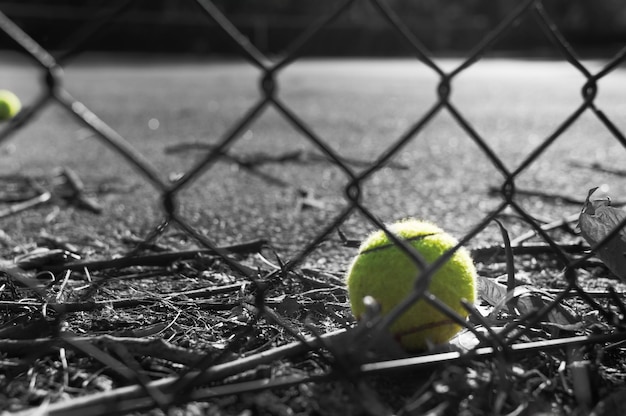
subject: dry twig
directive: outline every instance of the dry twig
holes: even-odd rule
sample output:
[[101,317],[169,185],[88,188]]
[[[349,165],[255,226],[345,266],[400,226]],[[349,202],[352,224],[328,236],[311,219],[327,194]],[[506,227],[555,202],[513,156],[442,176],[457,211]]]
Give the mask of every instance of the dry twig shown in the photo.
[[43,204],[47,202],[51,199],[52,195],[50,192],[46,191],[39,195],[26,201],[14,204],[5,209],[0,211],[0,218],[7,217],[34,207]]
[[[150,255],[125,257],[103,260],[80,261],[51,266],[46,269],[55,273],[66,269],[73,270],[80,270],[87,269],[91,270],[118,269],[136,266],[166,266],[176,261],[189,260],[195,258],[199,255],[217,255],[216,251],[209,249],[196,249],[192,250],[170,252],[166,252]],[[231,253],[243,253],[258,252],[267,244],[267,240],[256,240],[250,242],[221,247],[220,250]]]
[[65,345],[65,341],[88,342],[105,349],[112,345],[118,344],[122,344],[132,353],[136,355],[164,359],[173,362],[187,365],[191,365],[196,362],[206,354],[173,345],[165,340],[158,338],[147,338],[125,337],[107,335],[80,337],[73,337],[25,339],[0,339],[0,350],[9,356],[23,356],[48,350],[61,348]]

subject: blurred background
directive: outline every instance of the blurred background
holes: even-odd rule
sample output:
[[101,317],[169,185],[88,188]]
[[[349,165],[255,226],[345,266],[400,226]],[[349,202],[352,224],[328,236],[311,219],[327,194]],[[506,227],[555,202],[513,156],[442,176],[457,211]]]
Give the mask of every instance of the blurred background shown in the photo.
[[[324,144],[342,158],[354,161],[354,173],[363,172],[407,135],[410,141],[392,157],[395,164],[379,169],[361,181],[366,208],[386,222],[409,216],[433,219],[458,236],[466,234],[503,201],[497,191],[511,175],[519,192],[518,203],[535,217],[549,221],[577,214],[590,187],[601,186],[617,198],[626,195],[623,180],[609,170],[592,169],[588,166],[623,166],[626,161],[622,137],[626,72],[622,70],[620,50],[626,42],[626,6],[618,0],[529,2],[472,0],[306,1],[271,0],[258,2],[240,0],[198,1],[55,1],[0,1],[0,10],[63,65],[61,86],[120,134],[170,184],[210,153],[212,148],[235,134],[229,150],[236,159],[220,159],[177,196],[190,223],[223,244],[268,235],[288,251],[298,251],[352,203],[345,200],[345,188],[351,179],[345,170],[323,158],[323,149],[272,104],[265,107],[264,71],[247,58],[242,46],[250,41],[256,54],[275,61],[290,57],[276,78],[279,98]],[[113,223],[121,234],[130,229],[143,236],[161,222],[160,193],[80,120],[72,119],[71,108],[49,99],[33,119],[0,146],[0,173],[48,177],[60,167],[74,169],[106,206],[100,216],[61,211],[52,223],[60,235],[84,220],[85,227],[99,226],[108,237]],[[9,36],[0,30],[0,87],[14,91],[28,108],[53,94],[45,73]],[[4,230],[19,239],[39,230],[40,218],[30,224],[10,220]],[[361,237],[372,225],[355,212],[345,224]],[[440,96],[443,71],[453,75],[448,108]],[[293,211],[304,196],[318,198],[321,208]],[[581,94],[596,73],[592,109]],[[495,227],[472,243],[478,245],[500,237]],[[436,62],[437,70],[415,58],[419,51]],[[99,190],[111,182],[123,190],[113,195]],[[321,27],[300,49],[302,34]],[[281,156],[314,155],[307,163]],[[258,104],[265,109],[250,120],[245,117]],[[332,262],[341,270],[347,261]]]
[[[129,11],[117,17],[88,47],[98,51],[115,51],[232,54],[236,46],[213,24],[207,24],[207,19],[195,2],[156,0],[132,3]],[[480,41],[485,33],[497,26],[519,2],[515,0],[491,2],[476,0],[389,0],[389,4],[424,44],[434,53],[455,55],[465,53]],[[294,37],[338,5],[335,0],[304,1],[284,0],[268,0],[261,2],[245,0],[218,0],[213,2],[261,52],[272,54],[281,52]],[[622,44],[626,39],[626,7],[622,0],[557,0],[547,2],[543,5],[568,41],[580,52],[593,55]],[[409,50],[369,2],[358,2],[328,27],[307,48],[306,53],[312,55],[400,56],[410,54]],[[1,10],[47,48],[62,48],[64,39],[85,21],[96,22],[111,9],[119,7],[119,2],[66,0],[15,0],[0,2]],[[526,15],[516,23],[521,30],[510,31],[496,43],[493,52],[509,55],[530,54],[542,57],[550,56],[555,52],[533,19]],[[13,48],[12,41],[0,36],[0,48]]]

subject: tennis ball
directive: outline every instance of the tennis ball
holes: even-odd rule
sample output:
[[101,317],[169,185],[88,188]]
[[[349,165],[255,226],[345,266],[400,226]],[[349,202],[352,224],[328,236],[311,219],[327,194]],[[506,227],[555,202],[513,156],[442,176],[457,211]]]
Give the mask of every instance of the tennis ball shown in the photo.
[[15,94],[10,91],[6,90],[0,90],[0,121],[7,120],[12,118],[20,112],[21,108],[21,103],[19,99]]
[[[364,297],[371,296],[379,303],[381,315],[385,315],[411,293],[419,276],[419,269],[415,263],[403,250],[392,242],[384,231],[380,230],[370,235],[362,244],[347,273],[347,287],[352,311],[357,320],[365,313]],[[405,350],[412,351],[425,349],[429,343],[438,344],[445,343],[461,330],[461,326],[424,300],[418,300],[389,327],[390,332]],[[461,316],[466,319],[468,314],[461,304],[462,298],[473,303],[476,297],[476,270],[468,251],[461,247],[433,274],[428,291]],[[410,243],[422,256],[427,263],[431,264],[447,251],[457,244],[457,240],[432,223],[412,219],[408,219],[394,224],[388,227],[389,231]]]

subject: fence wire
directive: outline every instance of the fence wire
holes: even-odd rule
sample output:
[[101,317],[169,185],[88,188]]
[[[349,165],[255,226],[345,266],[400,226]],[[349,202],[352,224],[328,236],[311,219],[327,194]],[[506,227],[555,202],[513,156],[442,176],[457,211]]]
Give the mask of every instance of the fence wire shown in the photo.
[[[0,144],[17,135],[21,128],[38,123],[37,116],[54,102],[118,155],[120,162],[131,166],[153,187],[164,218],[138,246],[145,249],[172,228],[182,231],[204,247],[203,252],[218,256],[234,275],[251,286],[236,283],[213,289],[205,296],[249,290],[250,297],[238,306],[245,308],[249,320],[232,334],[221,352],[193,356],[179,373],[151,380],[141,368],[136,356],[123,342],[103,345],[107,341],[62,331],[62,320],[72,313],[106,307],[141,306],[147,299],[119,299],[95,300],[95,295],[106,283],[93,282],[78,302],[50,301],[49,293],[24,275],[6,268],[3,274],[32,288],[35,300],[21,300],[13,287],[13,300],[2,302],[7,320],[12,312],[28,308],[52,318],[52,336],[31,341],[42,351],[55,347],[83,354],[117,373],[127,386],[47,405],[47,414],[119,414],[157,408],[165,409],[195,401],[215,401],[222,397],[283,390],[295,386],[334,382],[353,386],[350,400],[360,401],[370,414],[390,414],[390,410],[378,401],[366,376],[399,371],[423,372],[436,367],[482,365],[491,369],[496,380],[491,404],[475,413],[504,413],[512,384],[511,373],[519,356],[539,357],[554,350],[582,354],[574,363],[584,363],[583,347],[622,342],[626,309],[618,292],[608,291],[608,305],[586,291],[579,282],[579,270],[626,226],[626,217],[590,251],[556,241],[549,228],[535,219],[519,202],[518,180],[583,114],[595,117],[613,138],[626,147],[624,133],[597,104],[598,83],[625,62],[626,48],[622,49],[597,71],[590,70],[568,43],[540,0],[521,1],[453,70],[445,70],[385,0],[369,0],[370,4],[409,49],[437,78],[436,99],[432,106],[415,118],[409,128],[386,147],[370,165],[357,170],[334,147],[330,138],[320,135],[278,94],[282,71],[304,56],[308,45],[327,27],[351,10],[359,0],[342,1],[290,43],[282,57],[272,60],[253,45],[217,6],[208,0],[195,0],[202,13],[230,39],[241,57],[259,71],[259,97],[204,155],[173,183],[165,179],[157,168],[122,135],[76,98],[65,84],[65,69],[71,67],[73,59],[89,48],[89,42],[115,18],[128,12],[136,2],[124,1],[102,14],[95,24],[92,20],[67,39],[61,53],[54,54],[41,47],[29,34],[0,11],[0,27],[40,69],[43,92],[0,131]],[[425,283],[453,252],[476,241],[478,235],[505,215],[517,215],[547,247],[563,272],[564,288],[545,295],[542,301],[504,326],[486,318],[471,305],[466,305],[471,319],[465,320],[421,285],[388,316],[326,334],[304,335],[304,327],[296,327],[272,308],[268,296],[276,282],[300,275],[299,268],[321,245],[339,233],[349,217],[360,214],[375,228],[385,230],[420,267]],[[347,178],[343,185],[345,204],[297,254],[281,260],[278,268],[267,271],[246,266],[233,248],[223,247],[197,229],[181,210],[180,194],[208,174],[217,162],[233,155],[230,151],[248,129],[267,109],[273,109]],[[390,233],[385,224],[370,208],[364,196],[368,180],[394,161],[424,131],[427,124],[443,112],[450,116],[484,155],[502,179],[496,191],[502,202],[479,221],[442,260],[428,266],[422,257]],[[497,152],[456,105],[452,96],[458,77],[481,60],[521,18],[532,18],[561,57],[585,78],[579,106],[553,129],[513,170],[507,167]],[[398,315],[421,298],[473,333],[478,342],[469,348],[442,352],[438,350],[400,359],[387,359],[360,353],[374,347]],[[566,310],[570,298],[577,298],[610,325],[592,336],[579,328],[576,335],[537,340],[536,331],[542,322],[554,322],[549,317]],[[263,321],[295,341],[234,360],[232,355]],[[313,351],[320,363],[307,374],[263,374],[263,366]],[[417,414],[426,409],[444,411],[446,401],[434,403],[432,385],[398,405],[401,414]],[[103,263],[64,258],[64,262],[41,268],[62,283],[72,270],[94,273]],[[108,266],[167,264],[163,254],[143,255],[137,248],[120,258],[105,260]],[[474,250],[475,257],[501,255],[522,256],[532,252],[532,247],[520,243]],[[173,254],[172,259],[197,258],[198,250]],[[6,356],[12,355],[9,335],[2,345]],[[243,252],[262,251],[263,243],[258,246],[240,248]],[[188,353],[182,348],[176,352],[180,358]],[[11,375],[5,375],[5,386],[10,385]],[[240,375],[256,369],[257,374]]]

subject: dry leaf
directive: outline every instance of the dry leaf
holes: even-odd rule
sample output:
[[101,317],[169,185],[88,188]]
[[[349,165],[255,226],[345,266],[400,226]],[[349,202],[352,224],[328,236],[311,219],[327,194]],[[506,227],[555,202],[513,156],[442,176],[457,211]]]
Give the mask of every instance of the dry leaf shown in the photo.
[[488,303],[492,306],[498,305],[501,301],[507,297],[507,287],[504,285],[492,279],[479,275],[477,281],[477,288],[478,294],[480,298]]
[[[590,201],[590,197],[597,188],[593,188],[589,192],[579,218],[579,226],[583,237],[593,248],[601,241],[626,218],[626,212],[620,209],[610,206],[610,200],[598,200]],[[595,250],[597,257],[616,275],[625,282],[626,280],[626,232],[623,228],[618,234],[601,247]]]
[[[506,307],[511,299],[515,299],[515,308],[514,312],[519,316],[523,316],[534,311],[538,311],[554,303],[556,298],[549,293],[542,289],[531,285],[524,285],[522,286],[517,286],[513,291],[507,292],[507,296],[494,306],[494,308],[490,314],[491,318],[496,319],[502,309]],[[572,309],[561,303],[557,303],[550,311],[541,323],[550,332],[552,336],[558,336],[559,331],[575,331],[580,330],[583,324],[581,319]]]
[[[490,318],[497,319],[500,312],[514,299],[515,310],[513,312],[520,316],[527,314],[533,311],[537,311],[551,304],[555,301],[555,297],[549,293],[542,289],[531,285],[523,285],[517,286],[513,291],[507,291],[506,286],[492,279],[479,276],[478,283],[478,290],[480,298],[493,307],[489,315]],[[559,303],[549,312],[542,324],[546,326],[555,335],[559,330],[572,331],[579,330],[582,324],[581,319],[575,312],[563,304]]]

